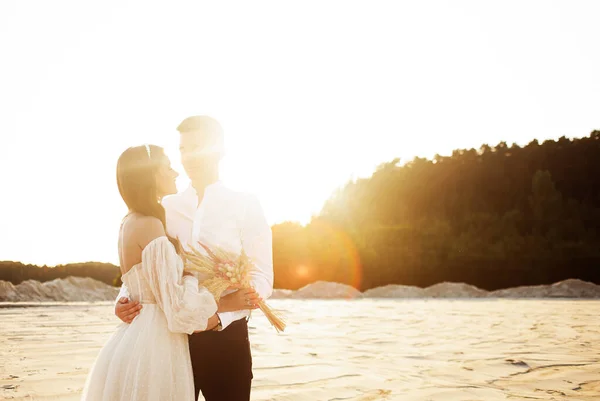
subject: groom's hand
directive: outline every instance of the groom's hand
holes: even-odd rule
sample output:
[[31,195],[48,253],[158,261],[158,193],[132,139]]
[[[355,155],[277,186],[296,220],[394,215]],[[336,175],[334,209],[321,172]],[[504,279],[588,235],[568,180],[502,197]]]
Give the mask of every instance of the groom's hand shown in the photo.
[[222,297],[219,302],[218,313],[242,310],[251,310],[259,308],[258,303],[262,300],[256,291],[252,288],[243,288]]
[[126,323],[131,323],[135,317],[139,314],[142,307],[139,303],[134,301],[130,302],[128,298],[123,297],[120,298],[115,307],[115,315],[121,320]]

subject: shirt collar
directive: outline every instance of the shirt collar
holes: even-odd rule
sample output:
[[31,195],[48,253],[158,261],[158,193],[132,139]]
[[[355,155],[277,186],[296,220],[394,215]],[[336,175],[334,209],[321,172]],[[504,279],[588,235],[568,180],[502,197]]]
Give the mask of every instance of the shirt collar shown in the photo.
[[[194,200],[197,196],[197,192],[190,182],[190,184],[183,192],[184,197],[189,198],[194,198]],[[205,195],[209,192],[223,185],[222,181],[221,180],[217,180],[217,181],[209,185],[205,188]]]

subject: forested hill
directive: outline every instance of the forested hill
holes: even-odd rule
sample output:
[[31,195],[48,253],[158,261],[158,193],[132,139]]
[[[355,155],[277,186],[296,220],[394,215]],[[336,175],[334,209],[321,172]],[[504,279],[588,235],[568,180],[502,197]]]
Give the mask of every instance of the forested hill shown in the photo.
[[26,280],[36,280],[42,282],[53,280],[59,278],[65,278],[70,276],[83,277],[89,277],[103,282],[110,285],[120,285],[120,272],[118,267],[109,263],[91,262],[79,263],[75,263],[51,267],[45,266],[40,266],[9,261],[0,261],[0,280],[8,281],[16,285]]
[[588,137],[573,140],[562,137],[558,141],[532,142],[523,147],[501,143],[494,147],[484,145],[479,149],[457,150],[449,157],[436,156],[433,160],[418,158],[402,166],[395,160],[381,165],[371,177],[351,182],[332,195],[319,215],[306,228],[287,222],[273,227],[277,286],[295,288],[318,279],[350,283],[366,289],[391,283],[424,286],[444,281],[466,282],[489,290],[527,284],[546,284],[572,277],[600,283],[600,131],[595,131]]

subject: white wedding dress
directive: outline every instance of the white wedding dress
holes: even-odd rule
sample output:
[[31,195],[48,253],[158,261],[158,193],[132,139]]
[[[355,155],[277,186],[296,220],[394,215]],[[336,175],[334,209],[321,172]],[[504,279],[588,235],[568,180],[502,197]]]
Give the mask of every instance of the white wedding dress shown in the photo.
[[166,236],[152,240],[142,251],[142,262],[136,265],[123,275],[122,279],[129,290],[130,298],[143,304],[141,312],[131,324],[121,323],[101,350],[87,378],[82,397],[86,401],[195,401],[195,395],[187,335],[206,328],[208,319],[216,312],[217,306],[213,297],[204,287],[199,289],[197,278],[189,276],[182,277],[183,262]]

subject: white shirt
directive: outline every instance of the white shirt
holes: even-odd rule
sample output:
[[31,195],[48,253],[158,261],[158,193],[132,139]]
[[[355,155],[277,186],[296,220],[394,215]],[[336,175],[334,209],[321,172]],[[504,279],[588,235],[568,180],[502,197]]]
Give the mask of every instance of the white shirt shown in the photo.
[[[198,205],[197,193],[191,185],[184,191],[164,198],[162,203],[165,208],[166,216],[167,233],[180,241],[181,245],[187,248],[191,245],[200,248],[196,244],[199,240],[210,246],[219,246],[233,252],[239,253],[243,247],[258,269],[251,275],[251,284],[263,299],[270,298],[273,288],[272,233],[259,202],[255,196],[231,190],[219,181],[206,188],[202,202]],[[249,310],[219,313],[223,329],[233,322],[249,316]],[[123,284],[117,299],[128,296],[127,287]]]

